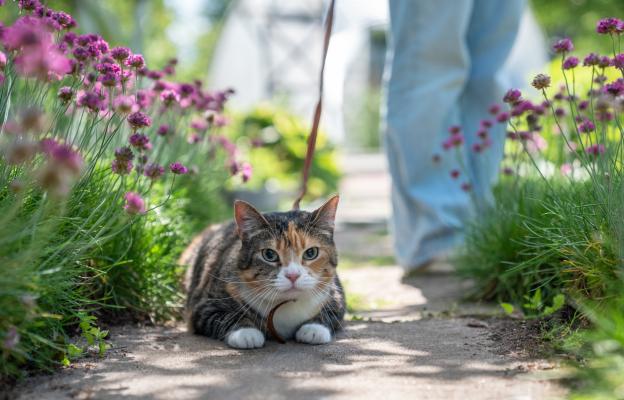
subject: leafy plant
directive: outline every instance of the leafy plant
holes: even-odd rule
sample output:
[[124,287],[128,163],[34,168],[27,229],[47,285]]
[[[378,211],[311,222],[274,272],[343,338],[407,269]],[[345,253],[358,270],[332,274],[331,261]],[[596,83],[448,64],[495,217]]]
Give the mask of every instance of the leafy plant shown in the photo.
[[[245,187],[257,189],[265,188],[274,191],[278,190],[292,192],[299,188],[300,176],[305,159],[309,129],[302,120],[280,107],[265,104],[255,108],[246,114],[235,116],[226,134],[231,138],[253,166],[255,172]],[[323,132],[319,132],[309,180],[309,197],[319,197],[336,191],[340,175],[336,162],[336,151]]]

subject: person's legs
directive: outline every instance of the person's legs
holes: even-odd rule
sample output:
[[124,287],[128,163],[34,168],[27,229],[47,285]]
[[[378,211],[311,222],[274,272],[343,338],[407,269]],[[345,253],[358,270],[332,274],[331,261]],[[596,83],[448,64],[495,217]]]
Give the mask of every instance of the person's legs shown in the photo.
[[482,153],[470,151],[472,144],[480,140],[476,135],[481,119],[493,118],[486,111],[494,103],[500,103],[504,93],[509,87],[508,81],[501,70],[514,44],[526,0],[475,0],[473,10],[468,29],[467,44],[471,62],[470,74],[460,101],[462,125],[466,138],[466,152],[468,156],[467,164],[471,171],[474,194],[479,201],[485,204],[492,201],[491,188],[499,173],[499,165],[503,155],[505,135],[505,126],[495,123],[488,133],[493,145]]
[[389,52],[386,74],[386,148],[393,182],[392,199],[394,212],[392,223],[396,255],[399,263],[409,269],[415,268],[453,247],[461,239],[459,234],[462,223],[470,209],[470,198],[448,174],[456,160],[448,155],[438,163],[432,162],[432,156],[440,151],[450,125],[460,124],[462,119],[459,104],[470,72],[470,62],[466,44],[466,37],[473,7],[473,0],[452,0],[422,1],[390,0],[390,29]]

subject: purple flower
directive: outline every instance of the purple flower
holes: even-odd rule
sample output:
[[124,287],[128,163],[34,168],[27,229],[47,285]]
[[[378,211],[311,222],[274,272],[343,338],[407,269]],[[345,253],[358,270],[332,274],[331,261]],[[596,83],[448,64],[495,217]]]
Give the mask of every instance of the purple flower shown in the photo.
[[142,112],[138,111],[131,114],[127,117],[128,122],[134,131],[135,130],[142,128],[151,126],[151,121],[149,117]]
[[165,89],[167,90],[163,90],[160,96],[161,100],[165,105],[165,106],[169,106],[180,101],[180,97],[176,91],[169,89]]
[[81,107],[87,107],[90,111],[98,112],[105,107],[102,97],[98,94],[89,90],[78,95],[77,105]]
[[60,166],[70,171],[75,175],[79,174],[83,164],[83,160],[80,154],[76,151],[69,145],[63,144],[58,144],[53,150],[51,154],[52,159]]
[[619,34],[624,31],[624,22],[617,18],[605,18],[598,21],[596,28],[596,32],[600,34],[614,34],[612,33]]
[[7,58],[5,53],[0,51],[0,69],[4,69],[6,67],[7,59]]
[[602,56],[599,58],[598,65],[599,67],[604,69],[605,68],[609,67],[611,64],[611,59],[607,56]]
[[617,68],[620,69],[624,70],[624,53],[620,53],[613,57],[611,64]]
[[491,115],[497,115],[501,110],[501,109],[500,105],[496,104],[494,104],[490,106],[489,110],[488,110]]
[[41,7],[40,1],[38,0],[19,0],[18,3],[18,7],[23,10],[28,11],[34,11],[38,8]]
[[551,80],[550,76],[543,74],[537,74],[534,78],[532,82],[532,86],[539,90],[542,90],[546,88],[550,87]]
[[466,182],[465,182],[461,184],[461,189],[465,192],[470,192],[472,188],[472,185],[470,183]]
[[519,101],[521,97],[521,93],[520,90],[516,89],[509,89],[504,96],[503,99],[504,102],[513,104]]
[[567,70],[572,69],[578,66],[579,62],[579,60],[578,58],[574,56],[570,56],[565,59],[562,66],[564,70]]
[[589,146],[585,148],[585,152],[588,154],[592,155],[597,156],[601,154],[604,154],[606,150],[605,146],[602,144],[594,144],[596,145]]
[[115,159],[112,163],[111,168],[114,173],[120,175],[125,175],[129,174],[132,170],[133,169],[133,165],[132,161],[126,160]]
[[624,80],[621,78],[605,85],[603,90],[607,93],[613,95],[611,96],[617,97],[623,94],[624,94]]
[[125,96],[121,95],[114,99],[113,103],[115,110],[122,114],[127,114],[131,112],[135,109],[135,100],[133,96]]
[[150,179],[155,180],[159,178],[163,175],[165,171],[163,167],[155,163],[146,164],[143,174]]
[[171,129],[169,125],[167,124],[163,124],[158,127],[157,134],[160,136],[166,136],[170,134],[171,133]]
[[564,38],[557,41],[553,44],[553,50],[557,53],[565,53],[570,52],[574,50],[574,47],[572,41],[568,38]]
[[593,53],[589,53],[584,59],[583,64],[585,66],[595,66],[599,64],[600,58],[597,54]]
[[452,125],[454,126],[449,127],[448,131],[451,135],[461,133],[461,127],[457,125]]
[[481,120],[480,122],[480,126],[483,128],[487,129],[492,127],[493,126],[493,122],[490,120]]
[[192,121],[191,122],[191,128],[200,133],[204,132],[208,127],[208,124],[205,120],[201,119],[196,119]]
[[179,175],[183,175],[188,173],[188,168],[179,162],[174,162],[169,165],[170,171],[174,174]]
[[64,103],[71,101],[74,95],[74,92],[72,88],[67,86],[65,86],[60,88],[57,94],[57,97]]
[[111,57],[118,61],[122,61],[127,59],[129,58],[131,54],[131,50],[129,48],[123,47],[116,47],[110,50]]
[[145,61],[142,55],[138,54],[134,54],[129,56],[126,61],[126,65],[133,68],[138,69],[143,68],[145,65]]
[[458,147],[462,145],[464,142],[464,138],[463,134],[459,133],[453,133],[448,139],[444,141],[442,145],[444,150],[448,150],[454,147]]
[[244,162],[241,166],[241,175],[243,182],[247,182],[251,179],[253,170],[251,164]]
[[131,135],[129,139],[129,143],[134,147],[140,150],[150,150],[152,146],[147,136],[143,134],[136,133],[132,135]]
[[508,112],[501,112],[501,113],[497,115],[496,120],[499,123],[505,123],[509,120],[510,116]]
[[124,208],[126,212],[132,215],[137,214],[142,214],[146,212],[145,202],[139,194],[135,192],[129,192],[124,195],[125,203]]
[[450,175],[453,179],[457,179],[460,175],[460,171],[456,169],[454,169],[450,171]]
[[585,119],[584,121],[579,124],[578,128],[580,132],[587,133],[593,132],[595,130],[595,126],[593,122],[588,119]]
[[504,167],[501,172],[505,175],[509,176],[514,175],[514,170],[510,167],[506,166],[508,167]]
[[114,154],[115,158],[116,159],[120,161],[131,161],[134,157],[134,155],[132,151],[129,147],[122,147],[116,149]]

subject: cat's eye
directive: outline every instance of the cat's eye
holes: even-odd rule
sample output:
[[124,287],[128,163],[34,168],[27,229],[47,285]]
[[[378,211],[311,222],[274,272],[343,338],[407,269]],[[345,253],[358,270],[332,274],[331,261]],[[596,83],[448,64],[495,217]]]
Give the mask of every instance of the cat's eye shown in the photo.
[[279,260],[279,256],[275,250],[268,248],[267,249],[263,249],[261,253],[263,258],[265,261],[273,263],[278,261]]
[[318,247],[312,247],[305,250],[305,252],[303,254],[303,259],[308,260],[313,260],[317,258],[319,250]]

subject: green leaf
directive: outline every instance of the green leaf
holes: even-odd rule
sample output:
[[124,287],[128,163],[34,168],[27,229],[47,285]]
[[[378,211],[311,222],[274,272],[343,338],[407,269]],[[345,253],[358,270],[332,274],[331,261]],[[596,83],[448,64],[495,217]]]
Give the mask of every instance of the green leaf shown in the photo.
[[500,305],[503,309],[504,311],[507,315],[511,315],[514,311],[514,307],[512,304],[508,303],[500,303]]
[[565,305],[565,295],[561,294],[557,294],[553,299],[552,305],[545,308],[543,312],[543,316],[547,316],[552,314],[559,310],[560,309]]
[[83,353],[83,349],[73,344],[69,344],[67,347],[67,352],[70,359],[73,359],[82,356]]

